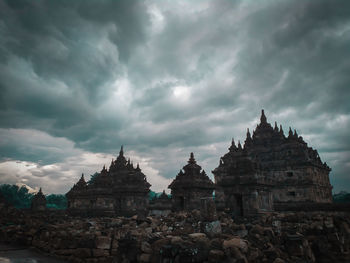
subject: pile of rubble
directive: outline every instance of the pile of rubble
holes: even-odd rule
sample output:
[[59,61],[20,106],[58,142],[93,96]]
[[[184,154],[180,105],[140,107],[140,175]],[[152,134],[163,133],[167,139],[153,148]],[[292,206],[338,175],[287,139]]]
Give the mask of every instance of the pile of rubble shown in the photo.
[[119,217],[115,218],[75,218],[62,214],[36,214],[22,213],[12,208],[8,208],[0,214],[0,241],[30,246],[71,262],[194,262],[272,262],[276,263],[289,262],[350,262],[350,214],[337,212],[287,213],[264,215],[257,218],[234,218],[224,213],[212,215],[195,210],[189,213],[171,213],[165,217],[154,217],[134,216],[130,218]]

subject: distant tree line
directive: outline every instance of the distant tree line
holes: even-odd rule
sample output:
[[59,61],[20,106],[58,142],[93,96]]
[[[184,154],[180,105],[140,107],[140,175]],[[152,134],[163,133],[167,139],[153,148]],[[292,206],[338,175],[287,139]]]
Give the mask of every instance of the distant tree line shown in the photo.
[[30,193],[28,193],[28,189],[24,186],[20,187],[16,185],[5,184],[1,184],[3,185],[0,185],[0,190],[2,194],[8,203],[11,204],[17,208],[29,208],[31,204],[31,201],[34,195]]
[[333,195],[333,202],[336,203],[350,203],[350,193],[344,192],[346,191],[341,191],[340,193],[336,194]]
[[[30,208],[32,199],[35,194],[29,193],[27,188],[24,186],[20,187],[16,185],[2,184],[0,186],[0,190],[2,194],[8,203],[13,205],[15,207],[21,209]],[[51,195],[46,195],[47,205],[48,208],[61,209],[66,209],[67,205],[67,200],[65,195],[57,194],[49,194]]]
[[[0,191],[8,203],[19,209],[27,209],[31,207],[31,203],[33,196],[34,198],[35,193],[29,193],[27,188],[24,186],[18,187],[20,186],[7,184],[2,184],[0,187]],[[46,208],[57,209],[67,209],[67,200],[65,195],[59,194],[50,194],[45,196],[47,201]],[[162,194],[151,191],[149,193],[149,200],[153,200]],[[91,179],[94,180],[94,177],[98,174],[93,174]]]

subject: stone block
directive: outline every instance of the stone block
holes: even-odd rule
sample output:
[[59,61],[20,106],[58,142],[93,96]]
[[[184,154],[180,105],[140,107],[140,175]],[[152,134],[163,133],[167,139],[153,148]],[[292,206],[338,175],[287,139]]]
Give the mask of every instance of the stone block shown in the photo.
[[105,257],[109,256],[109,250],[103,249],[93,249],[92,251],[93,257]]
[[216,235],[221,233],[222,232],[221,225],[220,221],[216,220],[218,221],[208,222],[204,223],[204,231],[208,236],[212,237]]
[[96,248],[101,249],[110,249],[111,245],[111,238],[106,236],[97,236],[95,240],[95,244]]
[[143,253],[144,254],[141,254],[139,258],[139,262],[146,263],[151,261],[151,254],[147,254]]
[[214,249],[215,250],[210,250],[209,253],[208,257],[208,261],[214,263],[218,262],[222,262],[225,256],[225,254],[222,250],[218,250]]
[[86,248],[77,248],[74,252],[74,256],[80,258],[86,258],[91,257],[92,254],[90,249]]
[[141,251],[145,253],[150,254],[152,253],[152,249],[150,244],[147,242],[145,241],[141,243]]
[[223,247],[224,249],[239,248],[242,252],[246,253],[248,250],[248,245],[246,240],[239,238],[231,238],[233,239],[225,240],[223,243]]

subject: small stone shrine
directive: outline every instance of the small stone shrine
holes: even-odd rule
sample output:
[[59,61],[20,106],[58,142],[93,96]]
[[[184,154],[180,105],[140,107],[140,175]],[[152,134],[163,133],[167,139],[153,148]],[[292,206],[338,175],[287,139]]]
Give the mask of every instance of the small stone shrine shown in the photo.
[[31,204],[31,210],[34,211],[45,211],[46,209],[46,198],[44,194],[42,193],[42,189],[40,188],[39,192],[33,196]]
[[201,198],[213,197],[214,184],[213,183],[206,174],[204,170],[197,164],[193,154],[194,153],[190,153],[190,158],[187,165],[184,166],[180,171],[176,177],[168,187],[171,191],[173,202],[173,208],[175,211],[184,210],[188,210],[199,209],[201,206]]
[[111,216],[115,215],[122,216],[129,216],[141,213],[147,213],[148,207],[148,196],[150,185],[147,181],[138,164],[136,169],[131,162],[124,157],[123,147],[122,146],[119,155],[115,161],[112,160],[111,164],[108,170],[104,167],[101,171],[90,183],[86,183],[83,176],[80,179],[66,195],[68,200],[68,210],[71,214],[82,215],[102,215]]

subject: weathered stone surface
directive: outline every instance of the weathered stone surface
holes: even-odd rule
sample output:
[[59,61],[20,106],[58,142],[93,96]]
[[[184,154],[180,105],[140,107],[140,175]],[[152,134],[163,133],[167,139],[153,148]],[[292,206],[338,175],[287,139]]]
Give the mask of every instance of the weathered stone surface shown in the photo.
[[204,227],[204,231],[208,236],[213,237],[216,235],[220,234],[222,231],[221,226],[221,222],[218,220],[211,222],[205,222],[203,223]]
[[74,252],[74,256],[78,258],[84,258],[91,257],[92,255],[91,250],[87,248],[77,248]]
[[188,235],[191,239],[195,240],[199,240],[205,238],[206,238],[206,234],[202,233],[193,233]]
[[222,262],[223,258],[224,260],[225,254],[222,250],[220,250],[214,249],[209,251],[208,261],[211,262]]
[[110,249],[111,245],[111,238],[106,236],[97,236],[95,242],[96,248],[101,249]]
[[144,241],[141,243],[141,248],[142,252],[147,253],[145,254],[150,254],[152,253],[152,249],[150,244],[148,242]]
[[180,171],[176,177],[168,187],[171,191],[173,202],[173,209],[178,211],[185,210],[189,211],[201,208],[201,198],[212,198],[212,194],[214,189],[214,185],[213,183],[206,174],[204,170],[201,171],[202,167],[197,164],[195,159],[193,153],[191,153],[190,158],[187,165],[184,166]]
[[308,146],[302,137],[298,136],[297,132],[290,129],[287,138],[284,134],[282,127],[278,128],[276,122],[274,129],[268,121],[262,110],[260,122],[251,136],[248,128],[246,139],[243,146],[239,142],[237,147],[233,139],[228,151],[220,160],[219,166],[213,171],[216,183],[215,194],[215,201],[220,209],[229,211],[233,215],[255,215],[272,211],[276,208],[284,210],[293,203],[297,207],[302,203],[308,203],[315,204],[332,202],[332,187],[329,180],[330,169],[327,164],[322,162],[317,151]]
[[109,251],[105,249],[93,249],[92,252],[92,256],[95,257],[105,257],[109,256]]
[[41,212],[46,210],[46,198],[44,194],[42,193],[42,189],[40,188],[39,192],[36,194],[34,196],[31,203],[31,209],[32,211]]
[[210,222],[218,220],[217,219],[217,215],[216,206],[214,201],[212,197],[207,197],[205,198],[201,198],[201,206],[200,210],[201,216],[202,221]]
[[274,263],[285,263],[285,261],[284,260],[280,258],[276,258],[273,262]]
[[226,249],[239,248],[242,252],[246,253],[248,250],[248,246],[247,241],[240,238],[233,238],[229,240],[225,240],[223,243],[223,248]]
[[[72,218],[63,214],[33,215],[10,209],[0,210],[0,242],[18,243],[34,247],[41,251],[50,253],[73,262],[149,262],[350,262],[350,236],[347,231],[350,220],[350,213],[333,212],[288,213],[249,218],[233,218],[227,213],[218,213],[218,220],[222,226],[222,232],[212,237],[202,232],[203,222],[198,221],[198,212],[171,213],[166,217],[148,219],[149,223],[137,222],[137,218],[118,218],[123,223],[113,224],[114,218]],[[154,224],[155,231],[151,233],[146,233],[147,224]],[[237,231],[246,231],[244,239],[237,235]],[[164,225],[168,226],[166,231],[161,231]],[[137,230],[140,234],[132,235]],[[276,221],[280,222],[276,228]]]
[[152,256],[151,254],[147,254],[143,253],[144,254],[141,254],[139,258],[139,262],[145,262],[143,263],[151,262],[151,256]]
[[92,182],[88,184],[86,183],[83,175],[79,180],[66,195],[68,200],[68,210],[72,215],[87,216],[106,216],[121,215],[128,216],[146,214],[148,206],[148,194],[150,186],[146,179],[146,177],[141,171],[139,165],[135,168],[131,162],[124,157],[123,146],[116,160],[112,162],[108,170],[104,166],[99,174],[97,174]]

